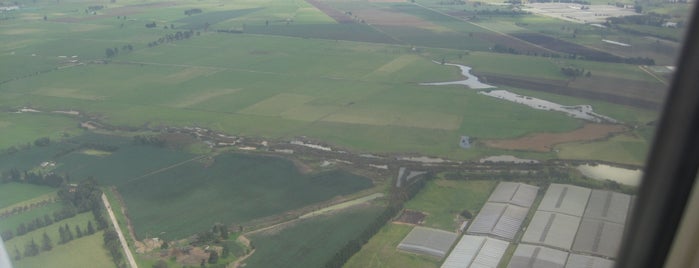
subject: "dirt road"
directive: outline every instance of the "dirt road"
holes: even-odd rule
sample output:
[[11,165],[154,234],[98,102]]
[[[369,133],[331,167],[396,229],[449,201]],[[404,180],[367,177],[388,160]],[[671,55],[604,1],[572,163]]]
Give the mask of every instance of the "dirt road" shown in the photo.
[[121,244],[125,254],[129,263],[131,268],[136,268],[138,267],[125,239],[125,238],[120,228],[115,216],[113,212],[110,204],[105,194],[102,194],[102,199],[105,206],[109,215],[113,225],[118,235]]

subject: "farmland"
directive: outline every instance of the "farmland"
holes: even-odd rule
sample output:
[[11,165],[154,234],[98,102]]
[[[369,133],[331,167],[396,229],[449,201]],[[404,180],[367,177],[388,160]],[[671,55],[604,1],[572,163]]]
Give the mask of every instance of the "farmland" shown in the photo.
[[383,208],[371,205],[352,208],[348,210],[329,215],[321,216],[297,222],[290,226],[279,227],[282,229],[261,232],[250,237],[255,245],[255,252],[250,258],[245,260],[246,267],[321,267],[350,239],[354,238],[366,228],[380,213]]
[[434,258],[398,251],[397,246],[406,235],[412,230],[412,226],[396,224],[387,224],[371,239],[366,243],[362,249],[349,260],[344,267],[352,268],[353,267],[405,267],[439,267],[439,261]]
[[475,214],[486,201],[490,193],[497,183],[493,181],[455,181],[442,179],[438,179],[429,182],[423,191],[405,205],[406,208],[423,212],[427,215],[424,225],[449,231],[453,231],[457,229],[459,224],[456,220],[458,214],[465,210]]
[[[199,163],[193,162],[156,174],[132,181],[118,188],[124,198],[138,238],[156,235],[169,239],[181,239],[200,230],[204,230],[215,222],[231,222],[242,224],[255,219],[271,216],[329,199],[337,195],[345,195],[371,186],[371,181],[351,174],[336,171],[310,175],[300,175],[291,162],[280,159],[246,155],[231,154],[218,157],[213,165],[205,168]],[[166,207],[161,206],[163,202],[170,204]]]
[[[395,250],[414,222],[392,222],[378,229],[376,219],[392,218],[381,213],[401,206],[425,220],[416,224],[454,232],[461,222],[460,212],[477,213],[499,179],[555,180],[580,179],[569,163],[583,162],[641,166],[650,145],[685,26],[687,4],[643,2],[638,17],[610,20],[599,26],[530,13],[534,6],[499,2],[332,0],[149,1],[39,0],[0,3],[0,106],[0,213],[42,202],[39,206],[3,218],[0,231],[16,230],[20,224],[64,208],[56,199],[58,188],[31,185],[30,175],[61,176],[60,188],[92,177],[108,195],[139,264],[148,267],[163,259],[171,266],[196,265],[227,243],[236,243],[235,253],[218,263],[235,261],[254,250],[242,263],[250,267],[290,266],[316,267],[347,256],[369,231],[380,230],[345,266],[352,267],[437,267],[439,261]],[[509,92],[594,112],[613,119],[605,124],[595,124],[560,113],[501,100],[460,85],[430,86],[421,83],[464,80],[455,64],[467,66],[484,83]],[[41,267],[49,263],[77,267],[113,267],[98,232],[17,262],[19,267]],[[426,171],[425,187],[409,193],[390,185],[399,167]],[[30,237],[39,238],[45,229],[54,242],[60,240],[56,223],[8,240],[8,249],[23,248]],[[494,156],[513,156],[541,161],[530,166],[511,163],[478,163],[479,159]],[[637,11],[595,0],[589,3],[629,15]],[[93,216],[83,213],[60,222],[82,226]],[[407,160],[403,157],[430,157],[444,160],[434,165]],[[377,200],[356,205],[358,196],[380,196]],[[470,148],[459,147],[462,135],[470,138]],[[489,180],[460,180],[463,174]],[[295,142],[311,143],[323,149],[300,146]],[[328,213],[316,213],[325,208],[338,208]],[[81,252],[90,253],[88,258],[75,257]]]

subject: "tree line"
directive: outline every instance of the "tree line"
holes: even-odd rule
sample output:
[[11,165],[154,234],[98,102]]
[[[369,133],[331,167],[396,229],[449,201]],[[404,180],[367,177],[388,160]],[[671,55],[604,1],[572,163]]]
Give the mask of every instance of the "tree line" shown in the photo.
[[156,40],[148,43],[148,48],[153,47],[166,43],[170,43],[176,41],[188,39],[196,35],[198,36],[201,33],[197,32],[196,33],[192,30],[188,30],[190,31],[177,31],[177,32],[173,34],[171,33],[159,38]]

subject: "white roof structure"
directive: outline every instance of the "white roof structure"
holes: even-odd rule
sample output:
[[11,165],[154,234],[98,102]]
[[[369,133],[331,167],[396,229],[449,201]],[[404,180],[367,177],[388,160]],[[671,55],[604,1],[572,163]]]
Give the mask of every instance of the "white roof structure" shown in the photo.
[[619,193],[603,190],[592,190],[588,204],[583,217],[587,218],[608,221],[621,224],[625,224],[631,202],[631,196],[626,194]]
[[506,240],[511,241],[520,229],[521,225],[528,213],[529,209],[514,205],[500,203],[486,202],[469,227],[467,233],[470,234],[479,234],[492,235]]
[[572,249],[577,252],[581,252],[589,254],[612,258],[616,257],[619,249],[623,233],[624,226],[620,224],[592,219],[583,218],[577,233]]
[[507,182],[500,182],[488,199],[488,202],[507,203],[517,205],[523,207],[529,208],[532,204],[536,198],[539,187],[521,183]]
[[576,231],[577,231],[581,221],[580,217],[571,216],[566,214],[554,213],[543,211],[537,211],[529,224],[527,229],[522,238],[522,242],[533,244],[551,246],[549,247],[565,250],[570,250],[575,238]]
[[586,206],[592,189],[577,186],[561,184],[551,184],[548,189],[537,210],[567,214],[573,216],[582,217],[585,211]]
[[565,267],[568,268],[614,268],[614,261],[602,258],[584,255],[576,254],[570,254],[567,262]]
[[524,244],[520,244],[516,249],[507,267],[510,268],[563,268],[566,263],[568,257],[568,253],[563,251],[553,249],[545,247]]
[[434,256],[440,258],[440,259],[446,256],[449,250],[457,238],[457,234],[455,233],[445,231],[436,229],[417,226],[401,241],[397,248],[403,250],[419,254],[424,254]]
[[497,239],[481,236],[464,235],[460,240],[440,268],[453,268],[476,267],[490,267],[495,268],[499,263],[506,250],[509,245],[509,242]]

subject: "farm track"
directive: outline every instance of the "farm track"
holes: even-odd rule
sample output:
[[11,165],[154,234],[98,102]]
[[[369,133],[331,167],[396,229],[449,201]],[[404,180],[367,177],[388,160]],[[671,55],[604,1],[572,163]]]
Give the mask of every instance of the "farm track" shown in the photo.
[[140,176],[129,180],[126,182],[132,182],[158,173],[177,167],[193,161],[195,161],[206,157],[209,155],[202,155],[174,164],[170,166],[159,169]]
[[127,242],[120,228],[111,206],[105,194],[102,194],[101,198],[106,208],[111,220],[114,227],[118,235],[120,243],[123,249],[129,263],[130,267],[134,268],[138,268],[134,258],[131,251],[128,246]]

